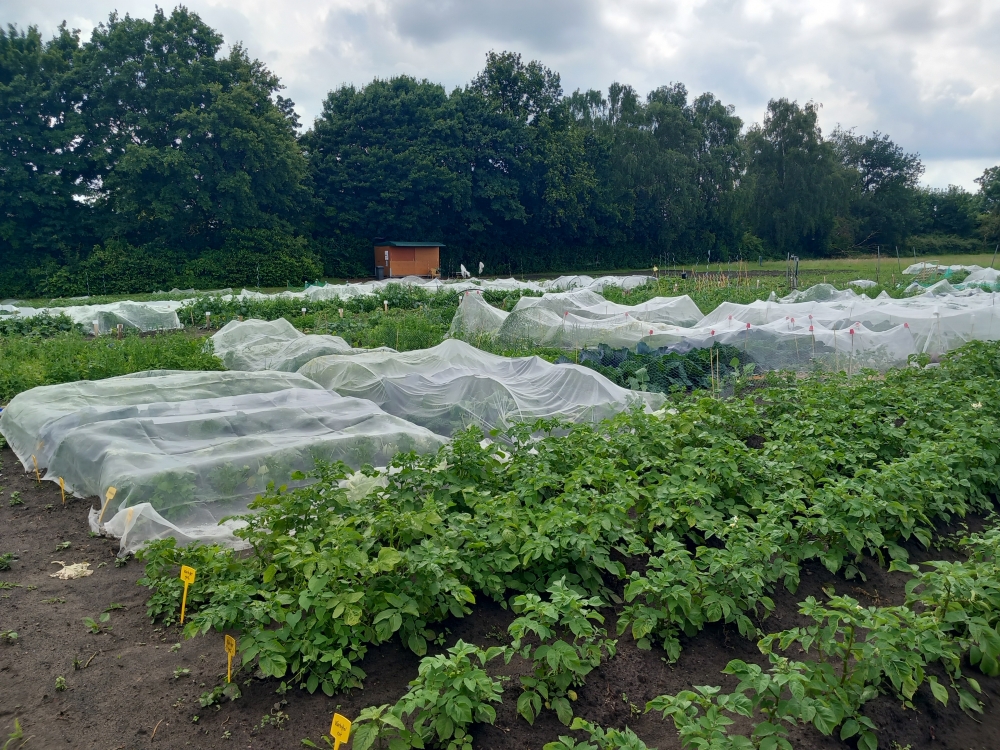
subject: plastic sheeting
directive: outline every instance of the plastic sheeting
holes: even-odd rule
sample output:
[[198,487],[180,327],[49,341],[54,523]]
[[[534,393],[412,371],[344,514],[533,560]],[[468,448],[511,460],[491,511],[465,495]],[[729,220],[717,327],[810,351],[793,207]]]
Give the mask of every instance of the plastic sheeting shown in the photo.
[[303,334],[283,317],[272,321],[265,321],[252,319],[245,321],[231,321],[211,337],[214,352],[230,370],[249,371],[267,370],[293,372],[309,361],[320,356],[332,354],[351,354],[370,350],[352,348],[342,337],[327,335]]
[[476,424],[485,431],[509,428],[513,423],[547,418],[559,418],[580,422],[597,422],[634,406],[652,410],[662,407],[665,396],[622,389],[594,371],[574,364],[551,364],[537,357],[511,358],[488,354],[462,341],[450,340],[430,349],[403,353],[372,353],[349,356],[337,355],[317,358],[300,369],[299,373],[342,395],[369,399],[390,413],[447,436],[467,426]]
[[[211,373],[228,377],[211,382],[198,377],[210,373],[171,373],[129,379],[117,378],[91,383],[83,406],[77,383],[45,388],[47,398],[40,399],[30,391],[15,398],[0,421],[3,431],[16,422],[21,450],[28,429],[38,430],[30,439],[47,480],[64,479],[67,490],[79,496],[106,498],[111,487],[115,492],[104,508],[91,510],[90,521],[95,532],[102,528],[121,538],[122,551],[131,551],[149,540],[171,535],[181,541],[235,543],[233,522],[219,523],[228,516],[245,512],[249,502],[270,483],[294,485],[293,472],[312,470],[316,460],[340,460],[355,468],[365,464],[384,465],[399,451],[434,452],[446,439],[382,411],[370,401],[338,396],[297,375],[278,373]],[[196,380],[185,399],[180,397],[184,378]],[[172,400],[152,400],[151,394],[179,397]]]

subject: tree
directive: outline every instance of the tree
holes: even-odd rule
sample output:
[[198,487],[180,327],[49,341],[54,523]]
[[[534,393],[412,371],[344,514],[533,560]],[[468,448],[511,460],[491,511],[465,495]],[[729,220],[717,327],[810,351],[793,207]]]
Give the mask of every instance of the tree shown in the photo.
[[981,231],[986,242],[1000,242],[1000,165],[985,169],[982,175],[975,180],[979,186],[978,196],[982,213],[981,220]]
[[303,183],[306,165],[295,138],[292,119],[271,98],[281,87],[277,78],[238,45],[221,57],[222,38],[194,14],[180,7],[168,16],[159,8],[151,21],[113,15],[95,30],[77,75],[77,85],[88,93],[80,112],[85,122],[99,204],[107,211],[109,233],[138,245],[159,243],[182,249],[192,258],[207,248],[222,247],[230,230],[290,228],[307,196]]
[[789,253],[817,256],[828,254],[835,218],[847,206],[847,180],[832,143],[823,139],[818,123],[818,106],[811,102],[802,107],[783,98],[770,101],[763,124],[751,128],[746,139],[749,156],[748,174],[752,196],[751,217],[755,232],[770,248],[783,256]]
[[43,272],[39,270],[74,261],[94,243],[94,231],[80,143],[85,129],[77,111],[81,96],[72,90],[68,79],[79,61],[80,46],[77,34],[62,25],[54,38],[45,43],[36,27],[21,32],[11,25],[6,32],[0,28],[0,244],[0,296],[31,293]]
[[369,237],[415,237],[438,241],[471,202],[470,176],[462,170],[462,134],[453,108],[442,86],[403,76],[384,81],[377,80],[360,89],[348,85],[330,93],[314,126],[301,140],[307,151],[317,196],[323,204],[323,226],[328,230]]
[[850,211],[856,222],[854,245],[868,247],[875,245],[892,246],[901,244],[913,229],[917,217],[918,205],[917,191],[919,178],[923,173],[923,166],[918,155],[907,153],[887,136],[876,131],[870,136],[860,136],[849,130],[838,130],[833,133],[832,139],[842,163],[852,176]]
[[544,113],[553,116],[562,99],[561,77],[537,61],[523,62],[520,54],[506,51],[498,53],[492,51],[487,54],[486,66],[471,83],[469,88],[479,94],[501,113],[526,123],[537,121]]
[[919,214],[915,229],[921,233],[951,235],[958,237],[972,237],[977,226],[976,207],[976,197],[960,186],[952,185],[945,189],[922,188],[918,192],[918,208]]

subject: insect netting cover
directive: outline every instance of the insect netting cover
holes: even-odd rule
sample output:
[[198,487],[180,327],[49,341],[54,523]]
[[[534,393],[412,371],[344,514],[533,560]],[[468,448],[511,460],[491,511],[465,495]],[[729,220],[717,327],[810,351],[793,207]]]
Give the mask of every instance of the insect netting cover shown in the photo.
[[[585,305],[575,310],[565,309],[561,314],[542,298],[524,298],[510,315],[489,306],[479,294],[464,294],[453,323],[452,334],[473,340],[482,335],[509,346],[528,344],[574,349],[605,347],[684,352],[720,344],[739,347],[760,370],[794,369],[855,370],[862,368],[884,369],[906,364],[909,354],[940,355],[973,340],[1000,340],[1000,318],[996,306],[997,294],[974,288],[959,291],[945,281],[917,296],[894,300],[883,292],[875,299],[823,284],[782,297],[742,304],[725,302],[693,324],[673,325],[652,319],[657,313],[643,310],[640,304],[622,315],[599,319],[584,317],[600,305]],[[564,297],[591,293],[576,292]]]
[[125,301],[106,304],[42,308],[20,307],[15,308],[17,313],[25,318],[44,313],[52,315],[66,315],[75,323],[82,325],[90,332],[96,321],[99,333],[104,334],[116,330],[118,323],[129,329],[136,329],[143,332],[183,328],[176,311],[183,303],[170,301],[156,302],[138,302]]
[[[700,322],[699,326],[726,327],[732,320],[759,327],[786,321],[794,328],[812,326],[840,332],[859,328],[883,335],[886,342],[892,332],[902,327],[913,338],[906,355],[920,353],[937,356],[974,340],[993,341],[1000,339],[1000,313],[997,309],[997,294],[974,288],[962,291],[943,285],[918,295],[896,300],[883,293],[873,299],[847,290],[842,292],[818,286],[779,300],[758,301],[747,305],[724,302]],[[898,346],[906,348],[906,336],[897,332]]]
[[663,406],[663,395],[638,392],[619,387],[595,371],[573,364],[551,364],[538,357],[510,358],[489,354],[459,340],[448,340],[433,348],[405,353],[381,353],[320,357],[301,368],[299,373],[340,394],[368,398],[388,412],[447,436],[469,425],[477,425],[484,430],[505,429],[516,422],[531,422],[541,418],[559,418],[580,422],[597,422],[634,406],[652,411]]
[[[66,433],[52,457],[46,478],[64,476],[77,494],[103,496],[109,486],[118,491],[104,512],[107,530],[122,538],[122,549],[131,549],[150,539],[168,535],[182,540],[229,541],[233,525],[219,526],[224,517],[246,512],[249,502],[269,484],[294,486],[293,473],[311,471],[317,460],[342,461],[356,469],[365,464],[386,465],[398,451],[430,452],[443,445],[446,439],[382,411],[368,400],[341,397],[323,390],[291,389],[270,394],[258,394],[190,402],[161,410],[152,405],[139,416],[79,426]],[[95,509],[90,514],[92,528],[99,529],[102,515]]]
[[694,325],[705,316],[689,296],[669,297],[656,297],[634,306],[619,304],[610,301],[591,289],[584,289],[559,293],[548,293],[540,297],[522,297],[515,306],[512,314],[532,308],[545,309],[561,315],[568,313],[584,319],[614,321],[627,317],[646,322],[653,322],[684,326]]
[[33,446],[45,479],[65,482],[66,490],[78,496],[106,498],[109,488],[116,488],[106,508],[91,511],[90,520],[95,531],[101,528],[121,538],[123,551],[133,550],[148,540],[167,536],[233,544],[234,522],[218,523],[227,516],[245,512],[250,501],[270,483],[293,485],[292,473],[313,469],[316,460],[340,460],[355,468],[365,464],[384,465],[399,451],[432,452],[445,442],[444,438],[382,411],[370,401],[341,397],[294,373],[169,373],[39,388],[19,395],[4,412],[0,428],[17,440],[23,464],[34,467],[30,455],[23,456],[25,445]]
[[246,321],[231,321],[211,337],[214,352],[230,370],[249,371],[267,370],[292,372],[316,357],[332,354],[350,354],[369,350],[352,348],[342,337],[327,335],[303,334],[283,317],[272,321],[251,319]]
[[562,293],[548,293],[540,297],[522,297],[509,314],[490,305],[476,292],[468,292],[463,295],[449,332],[451,336],[472,340],[479,336],[492,336],[502,343],[513,346],[531,345],[576,349],[605,345],[619,347],[632,347],[647,335],[650,327],[647,323],[662,325],[691,326],[704,316],[689,296],[657,297],[635,306],[617,304],[609,301],[590,289],[584,289]]
[[16,395],[0,416],[0,430],[26,470],[33,468],[32,455],[39,461],[39,468],[45,468],[46,444],[39,445],[45,424],[86,411],[90,407],[130,406],[163,402],[186,401],[256,393],[266,393],[293,388],[317,389],[316,385],[307,379],[291,373],[264,372],[260,373],[224,372],[150,371],[95,381],[85,381],[38,387]]

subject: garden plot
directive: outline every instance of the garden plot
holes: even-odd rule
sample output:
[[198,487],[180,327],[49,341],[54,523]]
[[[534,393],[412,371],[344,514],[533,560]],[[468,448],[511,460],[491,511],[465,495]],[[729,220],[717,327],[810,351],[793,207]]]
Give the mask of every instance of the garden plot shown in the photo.
[[265,370],[293,372],[316,357],[333,354],[353,354],[370,350],[353,348],[340,336],[303,334],[283,317],[272,321],[255,320],[231,321],[211,337],[213,351],[223,362],[228,369],[242,371],[258,371]]
[[0,431],[26,470],[33,471],[36,460],[40,469],[47,468],[45,446],[40,444],[40,438],[46,425],[61,419],[86,419],[87,410],[113,405],[118,407],[206,399],[255,393],[269,393],[290,388],[318,388],[310,381],[292,374],[267,372],[259,373],[225,372],[149,371],[95,381],[84,381],[34,388],[16,396],[0,416]]
[[233,543],[234,523],[219,523],[227,516],[246,512],[249,502],[271,483],[294,485],[293,475],[314,469],[316,461],[342,461],[355,468],[366,464],[385,465],[398,451],[435,451],[446,439],[383,412],[371,402],[335,395],[294,374],[184,373],[43,387],[18,396],[4,413],[0,425],[26,467],[33,469],[37,460],[46,480],[64,482],[66,490],[78,496],[103,498],[106,507],[90,512],[91,527],[121,538],[123,551],[132,551],[148,540],[170,536],[182,542],[193,540]]
[[103,334],[115,331],[118,325],[143,332],[163,330],[175,330],[183,327],[177,315],[177,310],[184,303],[175,301],[139,302],[123,301],[105,304],[39,308],[16,306],[4,306],[4,310],[0,311],[25,317],[32,317],[39,314],[66,315],[75,323],[83,326],[89,331],[96,327],[98,333]]
[[570,292],[545,293],[542,297],[522,297],[511,313],[494,308],[475,292],[464,293],[452,324],[449,335],[465,338],[487,335],[512,344],[528,343],[533,345],[575,349],[605,344],[611,346],[632,346],[648,334],[649,324],[683,326],[693,326],[704,316],[689,296],[654,298],[639,305],[629,306],[608,301],[594,291],[584,289]]
[[433,348],[405,353],[380,352],[352,355],[334,355],[317,358],[300,369],[299,373],[340,394],[369,399],[388,412],[447,436],[469,425],[477,425],[485,431],[508,428],[516,422],[530,422],[543,418],[558,418],[581,422],[597,422],[633,407],[655,410],[664,404],[663,395],[637,392],[618,387],[600,374],[580,366],[568,364],[553,365],[537,357],[511,358],[489,354],[459,340],[448,340]]
[[725,302],[695,323],[667,324],[662,319],[685,307],[664,305],[648,312],[641,305],[620,314],[616,313],[598,317],[599,305],[572,305],[570,301],[587,292],[545,296],[539,299],[523,299],[510,315],[491,306],[477,294],[464,294],[452,324],[451,335],[465,338],[490,337],[503,346],[533,345],[572,349],[606,347],[635,349],[645,352],[657,350],[683,352],[720,344],[739,347],[762,370],[814,368],[851,371],[864,366],[882,370],[905,364],[910,354],[924,354],[936,357],[972,341],[1000,341],[1000,318],[996,306],[997,294],[973,288],[962,292],[944,284],[912,298],[894,299],[883,293],[874,299],[824,284],[779,299],[775,298],[744,304]]

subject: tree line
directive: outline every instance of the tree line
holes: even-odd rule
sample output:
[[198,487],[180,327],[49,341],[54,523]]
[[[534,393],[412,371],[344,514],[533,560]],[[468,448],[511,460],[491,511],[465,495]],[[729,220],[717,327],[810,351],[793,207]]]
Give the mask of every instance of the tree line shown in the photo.
[[1000,166],[984,170],[977,192],[921,188],[922,161],[880,132],[864,136],[846,128],[822,134],[816,104],[772,99],[762,123],[748,125],[710,92],[694,97],[678,82],[642,95],[626,84],[564,94],[558,73],[512,52],[489,52],[483,70],[468,84],[448,92],[441,85],[405,76],[332,90],[313,126],[304,132],[277,76],[238,44],[225,51],[222,36],[182,6],[147,20],[112,14],[85,42],[64,25],[48,40],[36,28],[0,30],[0,296],[102,294],[183,287],[300,285],[305,279],[371,275],[374,238],[441,241],[444,272],[483,261],[489,274],[633,268],[766,258],[844,256],[875,251],[916,254],[981,251],[1000,239]]

